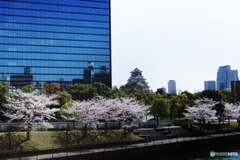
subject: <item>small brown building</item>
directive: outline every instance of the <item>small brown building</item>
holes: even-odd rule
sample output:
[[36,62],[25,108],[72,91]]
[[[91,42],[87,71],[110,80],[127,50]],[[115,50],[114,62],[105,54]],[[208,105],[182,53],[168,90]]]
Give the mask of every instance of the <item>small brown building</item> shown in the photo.
[[240,101],[240,81],[231,81],[231,93],[234,99],[234,100],[239,101]]

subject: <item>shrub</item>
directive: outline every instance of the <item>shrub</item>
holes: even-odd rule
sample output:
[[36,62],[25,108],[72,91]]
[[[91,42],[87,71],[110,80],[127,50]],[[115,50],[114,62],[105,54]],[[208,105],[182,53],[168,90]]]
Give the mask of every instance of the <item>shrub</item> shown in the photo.
[[164,125],[166,126],[170,126],[174,125],[170,122],[169,122]]

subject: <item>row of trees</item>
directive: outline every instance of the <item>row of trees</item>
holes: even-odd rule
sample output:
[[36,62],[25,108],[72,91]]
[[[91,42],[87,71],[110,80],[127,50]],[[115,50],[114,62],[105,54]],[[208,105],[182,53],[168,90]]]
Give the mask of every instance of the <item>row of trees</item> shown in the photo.
[[91,125],[92,127],[96,129],[99,124],[104,122],[105,124],[105,130],[107,130],[107,123],[110,122],[119,122],[124,130],[130,129],[137,125],[143,118],[147,114],[148,106],[142,105],[138,103],[135,99],[131,98],[116,98],[112,99],[101,97],[103,96],[99,96],[94,99],[90,100],[84,100],[80,102],[76,101],[74,101],[73,106],[64,109],[64,113],[63,117],[68,120],[72,121],[77,121],[82,122],[86,129],[87,125]]
[[[63,91],[60,90],[60,85],[55,82],[51,83],[45,83],[44,88],[35,94],[55,95],[54,99],[59,103],[55,104],[48,104],[47,107],[51,109],[55,108],[59,110],[55,113],[57,119],[62,119],[62,115],[64,114],[64,110],[70,106],[74,106],[75,101],[83,102],[90,100],[95,100],[99,96],[109,99],[124,98],[132,98],[136,99],[138,103],[142,105],[149,106],[149,114],[153,115],[157,119],[157,123],[159,118],[168,118],[172,119],[177,117],[179,118],[185,116],[183,113],[185,112],[187,107],[191,107],[196,105],[196,99],[203,98],[208,98],[213,100],[217,103],[213,107],[214,110],[216,110],[216,116],[222,116],[226,105],[226,103],[233,104],[237,104],[232,97],[230,91],[226,90],[220,91],[215,91],[207,90],[197,93],[193,94],[186,91],[182,92],[177,95],[172,95],[164,93],[151,92],[143,90],[137,83],[132,82],[122,86],[119,88],[116,87],[110,88],[105,85],[101,83],[85,84],[74,84],[70,86],[67,90]],[[0,84],[0,108],[2,114],[6,109],[4,106],[7,102],[8,97],[12,98],[15,95],[8,95],[8,86],[6,85]],[[28,85],[20,89],[23,93],[32,93],[34,90],[33,86]],[[7,121],[6,116],[2,115],[1,118],[2,121]]]
[[[79,121],[84,125],[86,130],[87,125],[92,125],[93,128],[97,129],[97,125],[104,122],[107,129],[107,122],[119,122],[124,130],[130,129],[140,122],[143,117],[147,113],[148,107],[142,105],[132,98],[117,98],[111,99],[100,96],[98,96],[90,100],[73,101],[72,105],[65,106],[62,110],[62,117],[67,120],[74,121]],[[6,97],[6,103],[4,104],[5,110],[2,112],[4,116],[8,117],[10,122],[12,121],[19,120],[27,131],[27,139],[31,138],[29,133],[37,127],[35,126],[39,125],[49,128],[54,127],[47,121],[52,119],[56,119],[55,114],[59,109],[52,106],[59,105],[56,94],[40,94],[36,92],[25,93],[20,90],[16,90],[14,96],[10,97]]]
[[[49,95],[55,94],[57,95],[55,99],[58,101],[58,105],[51,106],[59,109],[56,115],[58,120],[62,118],[63,109],[67,106],[72,105],[73,101],[78,101],[89,100],[93,99],[98,96],[100,96],[112,99],[121,97],[122,98],[135,98],[141,104],[150,106],[150,114],[154,115],[155,119],[164,118],[171,118],[169,119],[179,118],[184,116],[183,114],[187,106],[192,106],[195,104],[195,100],[201,98],[207,98],[212,99],[218,103],[214,107],[217,112],[216,114],[221,116],[224,109],[224,104],[221,102],[227,102],[232,104],[236,103],[232,97],[230,91],[226,90],[220,91],[215,91],[207,90],[197,93],[193,94],[186,91],[182,92],[177,95],[169,95],[171,94],[144,91],[137,83],[132,82],[122,86],[119,88],[116,87],[110,88],[105,85],[101,83],[96,82],[92,84],[76,84],[69,86],[68,90],[62,91],[60,89],[60,85],[55,82],[52,83],[45,83],[43,90],[40,91],[39,94],[43,93]],[[6,96],[12,96],[8,94],[8,86],[0,84],[0,110],[4,110],[3,104],[7,103],[6,102]],[[33,92],[34,90],[33,86],[27,85],[21,89],[22,92],[29,93]],[[0,120],[5,121],[7,120],[1,115]]]
[[[201,99],[196,99],[194,102],[194,106],[187,106],[184,113],[182,114],[187,118],[192,118],[199,121],[200,126],[200,130],[202,125],[203,124],[206,122],[210,122],[214,116],[215,117],[217,114],[218,110],[216,110],[216,106],[220,103],[212,99],[206,98],[199,98]],[[219,114],[223,116],[223,119],[225,119],[225,116],[228,120],[228,123],[230,123],[230,118],[236,118],[238,119],[240,115],[240,105],[239,103],[235,103],[225,102],[222,101],[220,102],[223,108]],[[221,118],[220,116],[219,119],[219,124],[220,122]]]

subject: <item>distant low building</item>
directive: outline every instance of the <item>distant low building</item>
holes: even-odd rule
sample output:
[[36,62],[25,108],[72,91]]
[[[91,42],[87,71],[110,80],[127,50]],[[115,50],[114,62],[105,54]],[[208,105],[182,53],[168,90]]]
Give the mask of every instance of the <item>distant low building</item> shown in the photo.
[[94,75],[93,82],[98,82],[105,83],[105,85],[110,86],[111,86],[111,76],[109,72],[108,73],[105,65],[102,65],[100,68],[100,69],[99,73],[95,73]]
[[149,90],[150,86],[149,88],[147,81],[146,83],[145,78],[143,78],[142,73],[142,71],[137,68],[136,68],[132,71],[131,72],[131,76],[128,80],[128,82],[135,82],[145,90],[149,91]]
[[216,85],[215,81],[211,80],[213,81],[204,81],[204,89],[207,90],[216,90]]
[[5,73],[4,72],[1,74],[0,81],[0,82],[6,84],[7,82],[7,77]]
[[33,81],[33,75],[31,73],[31,69],[28,65],[27,67],[24,67],[24,74],[20,74],[10,75],[10,86],[15,86],[17,88],[21,88],[27,85],[32,85]]
[[158,88],[157,91],[159,93],[166,93],[166,88],[162,87],[163,88]]

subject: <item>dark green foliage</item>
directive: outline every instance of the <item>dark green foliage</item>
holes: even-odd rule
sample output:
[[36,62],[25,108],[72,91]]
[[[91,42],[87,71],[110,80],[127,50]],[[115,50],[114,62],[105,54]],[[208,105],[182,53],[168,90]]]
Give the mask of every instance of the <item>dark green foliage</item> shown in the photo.
[[109,96],[107,97],[114,99],[115,98],[124,97],[128,97],[128,96],[120,87],[119,89],[116,87],[112,87],[114,88],[110,89],[108,94]]
[[105,97],[109,97],[109,94],[110,88],[104,84],[99,82],[95,82],[91,85],[96,88],[97,94],[98,95]]
[[181,94],[177,95],[173,95],[170,100],[171,104],[170,110],[171,114],[171,116],[170,114],[171,119],[177,117],[179,118],[184,116],[181,114],[183,113],[187,105],[188,106],[193,106],[194,104],[194,103],[193,99],[189,99],[188,96],[192,98],[194,98],[190,96],[192,95],[190,95],[186,92],[182,92]]
[[164,118],[168,117],[168,116],[170,112],[170,104],[169,100],[166,99],[161,97],[159,97],[155,98],[152,102],[152,107],[150,107],[150,112],[162,118]]
[[83,84],[77,83],[75,84],[70,86],[68,90],[68,93],[72,95],[72,99],[74,100],[78,100],[83,101],[81,100],[86,100],[94,98],[97,94],[97,89],[90,84]]
[[141,86],[140,86],[135,82],[130,82],[120,87],[126,94],[131,95],[129,94],[134,94],[136,92],[141,92],[143,90]]
[[200,92],[195,95],[197,99],[198,98],[205,98],[214,99],[212,100],[219,102],[220,100],[221,102],[223,98],[222,93],[221,95],[219,91],[211,90],[205,90],[201,92]]
[[64,106],[64,105],[72,100],[72,98],[71,94],[70,94],[66,92],[59,92],[57,93],[58,97],[58,101],[60,104],[58,105],[63,106]]
[[[4,111],[5,109],[5,107],[3,107],[3,104],[7,103],[6,98],[6,97],[8,94],[8,85],[7,85],[0,83],[0,111]],[[3,121],[5,121],[6,120],[5,115],[4,117],[2,112],[0,112],[0,122]]]
[[226,102],[232,103],[236,103],[236,102],[233,97],[230,90],[225,90],[227,89],[219,91],[222,96],[223,101]]
[[60,91],[56,94],[58,95],[57,100],[58,98],[59,105],[51,106],[53,108],[59,108],[61,109],[54,114],[56,114],[56,118],[58,119],[62,119],[62,115],[64,114],[63,109],[64,108],[68,106],[71,106],[72,104],[72,98],[71,94],[70,94],[66,92],[62,92]]
[[24,86],[21,90],[21,91],[26,93],[30,93],[34,91],[34,87],[31,85],[28,85]]

